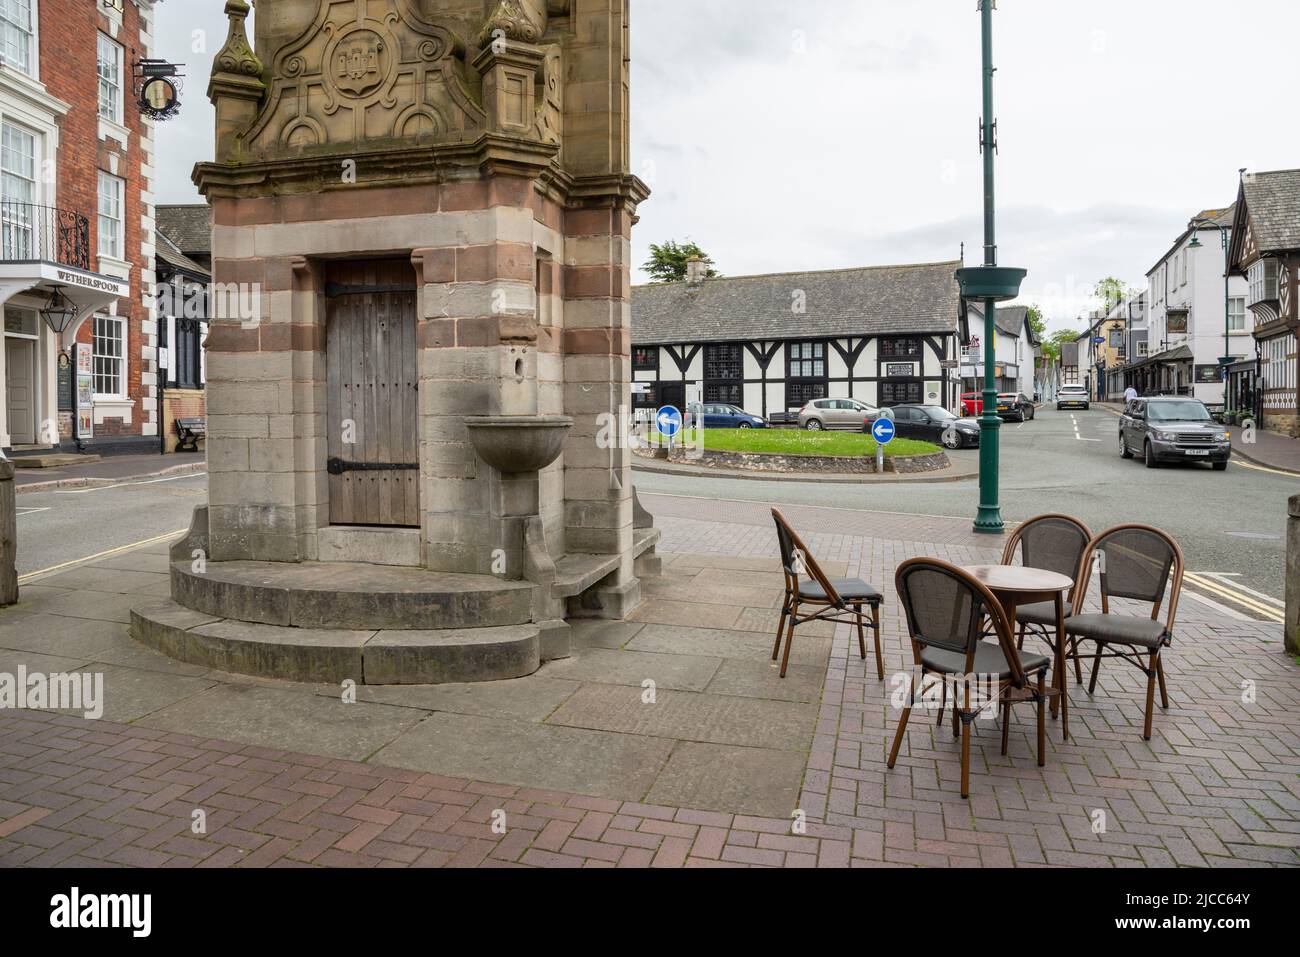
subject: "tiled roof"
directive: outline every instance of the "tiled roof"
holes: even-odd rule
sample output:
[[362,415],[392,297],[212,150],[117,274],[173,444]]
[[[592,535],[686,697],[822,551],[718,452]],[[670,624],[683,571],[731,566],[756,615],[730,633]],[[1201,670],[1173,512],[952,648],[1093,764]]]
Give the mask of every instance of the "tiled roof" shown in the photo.
[[189,256],[199,255],[206,256],[211,254],[212,215],[210,206],[206,204],[186,205],[160,205],[156,207],[156,221],[159,231],[165,233],[182,252]]
[[156,255],[177,270],[182,270],[196,277],[202,277],[211,278],[210,270],[193,261],[182,253],[177,245],[163,231],[159,229],[156,247]]
[[[710,279],[694,286],[684,282],[638,286],[632,290],[632,340],[638,344],[770,340],[898,333],[949,334],[957,332],[960,300],[955,273],[962,263],[952,262]],[[806,311],[799,313],[795,307],[802,303]]]
[[[1038,340],[1028,322],[1028,306],[1013,306],[998,306],[995,315],[995,324],[1001,333],[1019,338],[1027,336],[1028,340],[1031,344],[1038,344]],[[983,323],[983,308],[976,302],[971,302],[968,307],[973,316],[972,322]]]
[[1288,170],[1245,175],[1243,189],[1252,231],[1256,244],[1263,253],[1300,249],[1300,170]]

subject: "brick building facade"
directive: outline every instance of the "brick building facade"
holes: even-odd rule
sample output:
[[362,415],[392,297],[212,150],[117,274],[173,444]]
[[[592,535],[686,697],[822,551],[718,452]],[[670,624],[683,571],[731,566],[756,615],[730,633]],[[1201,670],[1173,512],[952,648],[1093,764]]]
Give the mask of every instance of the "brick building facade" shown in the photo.
[[[0,358],[0,446],[15,452],[75,443],[94,451],[153,450],[158,432],[156,349],[158,332],[153,318],[154,214],[147,172],[153,168],[153,122],[137,109],[133,64],[152,55],[153,0],[27,0],[0,5],[0,300],[5,308],[5,348]],[[81,367],[87,378],[79,378],[77,346],[90,347]],[[61,312],[66,329],[56,332]]]

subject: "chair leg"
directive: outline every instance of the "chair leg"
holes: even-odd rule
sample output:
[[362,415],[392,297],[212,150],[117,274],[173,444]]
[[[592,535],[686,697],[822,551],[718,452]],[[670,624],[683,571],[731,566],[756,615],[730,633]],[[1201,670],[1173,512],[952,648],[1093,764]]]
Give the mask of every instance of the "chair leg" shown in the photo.
[[1088,688],[1088,694],[1091,695],[1095,694],[1096,687],[1101,663],[1103,646],[1102,642],[1097,641],[1093,665]]
[[791,597],[788,592],[783,603],[780,621],[777,631],[775,644],[772,655],[772,661],[778,660],[779,653],[786,628],[787,619],[790,613],[791,601]]
[[914,672],[912,679],[911,689],[907,705],[902,714],[896,736],[886,766],[891,770],[895,765],[906,730],[917,691],[917,676]]
[[1160,692],[1162,709],[1168,710],[1169,706],[1165,675],[1163,667],[1163,654],[1157,650],[1156,659],[1156,667]]
[[960,733],[960,706],[957,699],[956,690],[954,686],[953,715],[952,721],[953,729],[953,735],[954,739],[958,737]]
[[1006,756],[1009,750],[1009,734],[1012,712],[1011,703],[1005,702],[1002,707],[1002,746],[1001,755]]
[[966,721],[962,721],[962,752],[961,775],[961,796],[965,799],[969,799],[970,785],[969,787],[970,769],[971,723]]
[[798,613],[799,602],[796,600],[792,606],[788,624],[787,634],[787,638],[780,671],[780,677],[785,678],[787,673],[788,663],[792,648],[794,638],[795,624]]
[[1152,723],[1155,691],[1157,680],[1156,670],[1159,652],[1152,652],[1148,670],[1148,682],[1144,731],[1143,736],[1148,742],[1152,736]]
[[875,603],[872,607],[872,626],[874,633],[874,646],[879,680],[883,681],[885,677],[885,673],[883,661],[881,629],[880,624],[880,605]]
[[941,675],[941,704],[939,709],[936,724],[936,728],[941,728],[943,725],[947,702],[947,681],[943,680]]
[[1019,627],[1018,642],[1018,650],[1023,651],[1027,628],[1026,623],[1021,623]]
[[1083,679],[1080,659],[1078,653],[1078,642],[1075,640],[1069,643],[1068,647],[1072,649],[1071,657],[1073,658],[1077,685],[1083,685]]
[[865,638],[865,629],[863,621],[863,607],[861,602],[853,606],[856,619],[859,645],[860,649],[860,656],[863,661],[867,658],[867,654]]
[[1045,767],[1046,721],[1046,715],[1045,672],[1039,671],[1037,689],[1038,693],[1037,712],[1038,752],[1038,767]]

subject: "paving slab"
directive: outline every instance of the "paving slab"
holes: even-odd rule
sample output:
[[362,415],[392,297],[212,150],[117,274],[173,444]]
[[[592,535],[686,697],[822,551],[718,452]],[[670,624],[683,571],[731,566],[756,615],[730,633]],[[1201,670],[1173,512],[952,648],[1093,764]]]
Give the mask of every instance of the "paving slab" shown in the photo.
[[[540,723],[582,686],[577,681],[559,680],[542,674],[506,681],[428,686],[361,686],[356,690],[359,700],[417,709],[507,719],[515,719]],[[336,695],[338,689],[329,689],[327,694]]]
[[0,649],[0,673],[16,676],[19,666],[23,666],[28,672],[38,672],[45,674],[76,671],[90,664],[87,659],[83,659],[48,655],[27,651],[7,649]]
[[676,747],[646,798],[649,804],[696,808],[776,818],[789,818],[797,808],[806,756],[800,752],[685,742]]
[[720,666],[705,690],[712,694],[719,694],[787,701],[816,703],[821,700],[825,666],[791,664],[784,679],[780,677],[779,663],[770,661],[755,661],[727,658],[722,660]]
[[651,598],[644,601],[630,619],[634,621],[673,625],[692,625],[710,628],[732,628],[740,615],[741,607],[729,605],[706,605],[691,601],[672,600],[661,598]]
[[570,622],[570,639],[573,648],[592,647],[619,649],[629,642],[643,627],[643,623],[635,622],[622,622],[598,620],[577,620]]
[[0,619],[0,647],[89,660],[98,660],[99,656],[130,641],[126,625],[116,622],[102,622],[38,613],[25,616],[12,616],[7,613]]
[[703,691],[712,679],[722,660],[716,657],[678,654],[658,654],[627,650],[581,649],[574,657],[548,663],[542,671],[546,676],[581,682],[641,686],[647,680],[653,681],[657,687],[689,691]]
[[783,589],[750,585],[745,576],[732,572],[733,582],[701,581],[698,576],[685,583],[664,583],[651,580],[642,582],[642,592],[646,602],[657,602],[662,599],[707,604],[725,605],[730,609],[736,606],[768,607],[779,608],[783,593]]
[[[76,670],[83,674],[102,674],[102,720],[126,724],[134,722],[147,715],[184,700],[215,686],[218,682],[209,678],[188,677],[117,666],[106,667],[93,663]],[[81,716],[86,712],[84,708],[62,709],[60,713]]]
[[204,737],[216,737],[259,746],[299,750],[343,759],[364,760],[419,721],[423,712],[373,703],[345,704],[340,697],[332,699],[306,692],[247,685],[223,684],[139,720],[141,726]]
[[100,621],[130,622],[130,609],[142,600],[139,594],[118,594],[74,588],[56,587],[45,584],[30,584],[22,586],[20,594],[21,601],[25,607],[56,615]]
[[585,728],[634,735],[791,750],[806,750],[810,744],[817,715],[816,705],[666,690],[658,690],[652,703],[645,701],[643,688],[588,684],[572,696],[547,721],[547,725]]
[[[770,633],[744,632],[725,629],[686,627],[649,624],[627,645],[629,650],[669,654],[695,654],[770,663],[775,637],[775,629]],[[805,634],[801,628],[797,633],[790,660],[793,664],[823,667],[830,654],[833,638]]]
[[168,574],[95,566],[84,566],[41,579],[41,584],[68,589],[75,589],[123,594],[150,595],[169,595],[170,584]]
[[639,801],[651,787],[674,746],[670,740],[475,716],[438,713],[419,723],[373,756],[374,763],[452,776],[474,778],[524,786],[566,790],[580,794]]

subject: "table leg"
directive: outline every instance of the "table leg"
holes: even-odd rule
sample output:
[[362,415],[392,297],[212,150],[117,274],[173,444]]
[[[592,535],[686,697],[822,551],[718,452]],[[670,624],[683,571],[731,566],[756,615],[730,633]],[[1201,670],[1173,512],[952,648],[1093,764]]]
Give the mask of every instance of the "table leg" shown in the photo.
[[1056,663],[1058,682],[1059,704],[1062,726],[1062,735],[1064,741],[1069,739],[1068,715],[1068,687],[1066,654],[1067,650],[1067,640],[1064,622],[1064,604],[1062,594],[1058,592],[1055,598],[1055,607],[1057,623],[1056,654]]

